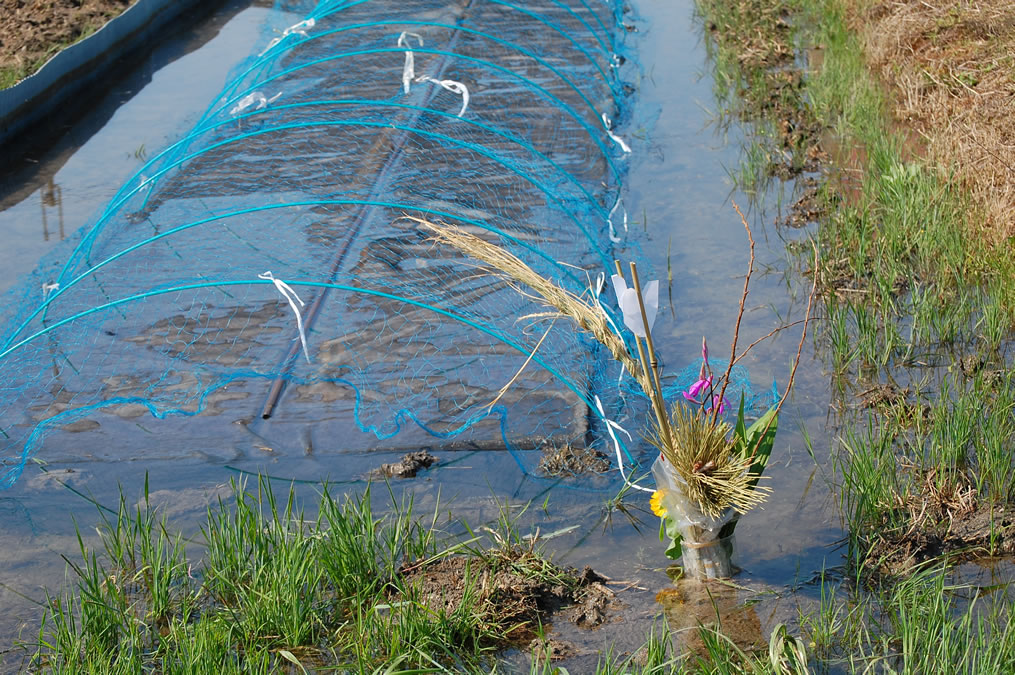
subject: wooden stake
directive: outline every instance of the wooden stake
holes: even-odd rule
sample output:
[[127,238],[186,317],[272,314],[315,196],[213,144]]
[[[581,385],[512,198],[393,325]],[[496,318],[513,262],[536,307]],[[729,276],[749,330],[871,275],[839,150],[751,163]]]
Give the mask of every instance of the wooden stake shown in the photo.
[[668,420],[665,419],[665,409],[658,369],[658,362],[652,339],[646,311],[644,304],[640,282],[637,272],[636,264],[632,261],[630,266],[634,288],[635,288],[645,330],[647,350],[651,360],[651,370],[652,374],[651,383],[654,385],[659,407],[662,412],[664,424],[665,440],[670,448],[670,438]]
[[[653,370],[647,357],[645,348],[637,335],[634,335],[645,379],[649,385],[650,390],[645,392],[649,397],[653,405],[662,438],[667,447],[671,447],[671,436],[663,398],[657,375],[653,378]],[[634,263],[631,263],[635,288],[642,316],[643,323],[646,327],[646,341],[653,365],[656,363],[654,351],[652,350],[650,332],[647,328],[647,317],[642,299],[640,287],[638,283]],[[615,264],[619,277],[624,278],[623,270],[619,260],[615,260]]]

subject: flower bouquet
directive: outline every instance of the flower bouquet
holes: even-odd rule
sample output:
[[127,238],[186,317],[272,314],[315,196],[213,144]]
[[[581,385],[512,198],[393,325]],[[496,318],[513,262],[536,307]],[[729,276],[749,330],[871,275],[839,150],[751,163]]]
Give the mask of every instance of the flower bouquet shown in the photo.
[[[669,543],[665,554],[672,559],[682,558],[686,576],[703,579],[732,576],[733,533],[740,515],[764,501],[770,490],[758,485],[773,448],[779,411],[792,385],[803,345],[814,293],[808,302],[803,331],[787,388],[778,403],[747,427],[743,396],[734,426],[722,419],[729,406],[726,394],[733,366],[757,344],[781,329],[776,329],[738,354],[737,341],[754,261],[754,239],[744,217],[740,214],[750,242],[750,261],[736,321],[731,356],[724,373],[716,378],[710,366],[707,343],[702,342],[702,363],[697,381],[667,411],[651,331],[658,308],[658,281],[649,282],[643,291],[634,262],[630,263],[631,286],[627,284],[621,264],[617,262],[612,281],[625,326],[634,337],[637,358],[632,354],[626,337],[603,306],[598,286],[578,296],[539,274],[507,250],[455,226],[411,218],[430,233],[434,242],[449,245],[491,267],[490,273],[503,277],[521,293],[532,296],[555,310],[554,315],[566,317],[601,343],[634,379],[651,403],[654,420],[644,437],[660,451],[651,469],[657,485],[656,491],[629,483],[621,458],[620,446],[613,429],[620,427],[606,418],[597,397],[596,402],[615,446],[620,474],[631,487],[652,493],[651,508],[661,518],[660,537]],[[523,284],[536,293],[536,297],[516,285]]]

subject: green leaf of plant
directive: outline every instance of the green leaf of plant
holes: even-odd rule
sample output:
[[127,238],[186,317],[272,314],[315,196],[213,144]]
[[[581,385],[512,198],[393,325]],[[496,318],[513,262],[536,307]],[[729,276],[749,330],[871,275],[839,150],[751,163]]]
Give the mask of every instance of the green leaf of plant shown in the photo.
[[678,560],[682,555],[681,537],[678,535],[676,539],[671,540],[670,546],[665,550],[665,554],[668,559],[674,560]]
[[278,650],[278,654],[284,658],[298,667],[305,675],[307,671],[300,661],[290,651],[283,649]]
[[668,517],[664,517],[662,529],[670,540],[670,544],[665,551],[665,555],[672,560],[676,560],[680,558],[682,554],[682,545],[681,547],[682,536],[676,526],[676,523]]
[[777,430],[778,422],[775,408],[771,408],[748,428],[746,432],[746,452],[755,452],[754,461],[749,472],[754,476],[750,484],[753,488],[756,484],[766,467],[772,451]]
[[741,395],[737,420],[735,428],[735,435],[742,447],[746,445],[745,411],[745,398],[743,392]]

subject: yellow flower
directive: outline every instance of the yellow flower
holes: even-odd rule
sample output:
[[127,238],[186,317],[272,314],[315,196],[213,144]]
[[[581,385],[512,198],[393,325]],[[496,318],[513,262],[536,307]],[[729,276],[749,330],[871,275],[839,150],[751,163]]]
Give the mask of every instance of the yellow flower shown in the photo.
[[664,494],[664,491],[658,490],[652,493],[650,500],[650,506],[653,513],[660,518],[665,517],[667,512],[662,502]]

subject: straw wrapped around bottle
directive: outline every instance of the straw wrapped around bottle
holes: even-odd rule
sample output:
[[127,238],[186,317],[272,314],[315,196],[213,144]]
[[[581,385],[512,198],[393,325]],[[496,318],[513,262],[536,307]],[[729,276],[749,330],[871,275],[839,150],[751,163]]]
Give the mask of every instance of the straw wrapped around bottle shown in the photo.
[[668,518],[674,522],[681,535],[682,560],[685,576],[698,579],[728,578],[734,573],[735,567],[732,560],[735,546],[735,536],[731,534],[725,537],[720,536],[726,525],[736,520],[740,514],[732,507],[727,507],[718,518],[703,513],[697,503],[686,495],[686,483],[673,469],[672,465],[660,456],[651,467],[659,491],[662,493],[662,504]]

